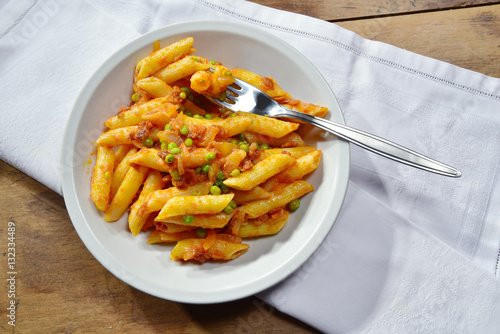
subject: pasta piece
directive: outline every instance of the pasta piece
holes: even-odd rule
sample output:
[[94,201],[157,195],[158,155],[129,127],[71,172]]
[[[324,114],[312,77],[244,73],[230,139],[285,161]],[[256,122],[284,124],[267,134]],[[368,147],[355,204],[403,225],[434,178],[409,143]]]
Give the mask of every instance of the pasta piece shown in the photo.
[[161,242],[166,243],[179,241],[184,239],[195,238],[197,237],[196,231],[193,230],[178,232],[171,233],[154,230],[148,239],[148,243],[150,244],[155,243],[159,243]]
[[316,148],[312,146],[303,146],[301,147],[283,148],[269,149],[264,151],[263,156],[266,157],[276,154],[282,154],[283,152],[287,152],[291,156],[296,159],[305,155],[315,150],[316,150]]
[[124,158],[131,148],[131,146],[129,145],[121,145],[115,153],[115,160],[114,165],[115,169],[116,167],[122,160]]
[[238,148],[238,145],[233,143],[227,142],[213,142],[212,144],[216,150],[220,152],[223,156],[227,157],[228,156],[232,153],[233,150]]
[[245,138],[249,143],[266,144],[273,147],[300,147],[305,145],[303,139],[295,132],[288,133],[284,136],[279,138],[275,138],[261,134],[247,131],[245,134]]
[[134,104],[131,108],[123,110],[116,115],[111,117],[105,122],[105,126],[111,129],[115,129],[128,126],[132,126],[137,125],[143,121],[142,115],[143,115],[154,110],[158,110],[163,109],[165,105],[168,101],[164,98],[160,98],[151,100],[142,104]]
[[142,166],[154,169],[165,172],[168,172],[169,170],[166,165],[166,162],[159,157],[158,154],[159,151],[153,148],[143,148],[138,152],[130,159],[130,163],[136,164]]
[[122,160],[115,168],[111,181],[110,196],[111,200],[114,197],[118,189],[126,175],[130,167],[129,163],[133,156],[137,153],[138,149],[134,147],[129,149],[126,155]]
[[141,230],[146,222],[150,214],[143,214],[139,215],[138,212],[139,209],[145,201],[149,194],[164,187],[165,183],[161,174],[158,170],[151,169],[144,183],[144,185],[138,199],[131,207],[128,220],[129,228],[134,236],[138,235]]
[[200,127],[207,131],[208,128],[212,126],[218,126],[223,130],[217,133],[217,138],[225,139],[226,138],[232,137],[240,133],[245,131],[252,122],[252,119],[243,116],[231,117],[224,119],[214,119],[210,120],[204,119],[199,119],[187,116],[181,113],[172,123],[172,126],[176,129],[178,129],[184,125],[188,126],[189,128]]
[[162,219],[157,217],[155,220],[158,222],[176,224],[184,226],[192,226],[212,229],[225,227],[232,217],[232,214],[226,214],[221,212],[216,214],[199,214],[193,215],[193,222],[188,224],[183,221],[183,216],[174,216]]
[[224,182],[227,186],[240,190],[249,190],[260,184],[281,171],[293,164],[296,161],[292,157],[286,154],[278,154],[276,155],[272,155],[266,158],[255,165],[254,165],[252,169],[241,173],[240,175],[226,179]]
[[207,60],[201,57],[191,56],[187,56],[171,64],[160,71],[154,74],[154,76],[164,81],[168,84],[171,84],[182,79],[191,75],[196,72],[201,70],[205,70],[211,67]]
[[133,144],[134,138],[139,126],[128,126],[126,127],[116,128],[103,133],[96,142],[98,146],[99,145],[116,146],[120,145]]
[[192,230],[197,228],[194,226],[185,225],[181,225],[174,223],[162,222],[154,221],[154,225],[155,225],[157,230],[168,233],[175,233]]
[[144,78],[153,74],[183,56],[193,53],[195,49],[192,49],[193,39],[192,37],[189,37],[172,44],[154,53],[138,62],[137,66],[136,64],[135,75],[136,81]]
[[280,120],[275,118],[267,117],[254,114],[250,113],[237,113],[244,117],[249,118],[253,121],[250,124],[246,130],[265,135],[274,138],[280,138],[296,130],[299,126],[299,124]]
[[173,92],[173,88],[164,81],[155,77],[146,77],[136,82],[136,86],[150,95],[155,98],[165,97]]
[[235,149],[227,156],[224,165],[223,163],[222,169],[226,177],[227,177],[231,174],[230,173],[237,169],[240,164],[245,158],[247,155],[245,150],[241,149]]
[[97,151],[97,159],[94,167],[91,185],[91,192],[90,196],[99,211],[106,211],[108,207],[110,190],[115,158],[114,152],[109,147],[103,146],[98,146]]
[[171,254],[171,259],[179,261],[180,260],[195,260],[203,263],[207,260],[211,259],[216,260],[231,260],[237,258],[243,254],[248,250],[249,245],[240,243],[236,243],[229,241],[217,239],[212,247],[205,250],[203,246],[205,239],[201,238],[191,238],[178,241]]
[[145,213],[157,211],[161,210],[168,200],[172,198],[177,196],[202,195],[206,195],[209,193],[209,189],[212,183],[208,182],[203,182],[205,183],[200,183],[183,190],[175,187],[171,187],[167,189],[158,190],[151,193],[146,200],[143,205],[143,209],[142,209]]
[[235,194],[225,194],[216,196],[212,195],[196,196],[180,196],[169,199],[160,212],[156,219],[157,221],[161,221],[173,216],[203,214],[216,214],[222,211],[229,203]]
[[267,213],[271,210],[277,208],[284,206],[290,202],[314,190],[313,186],[307,182],[302,180],[298,180],[287,186],[281,191],[281,190],[274,191],[271,198],[262,200],[254,201],[243,205],[239,209],[247,214],[249,218],[255,218]]
[[291,183],[302,178],[313,171],[318,167],[321,160],[321,150],[315,150],[303,156],[298,158],[290,167],[277,174],[271,178],[266,181],[262,186],[265,189],[269,191],[273,189],[276,183]]
[[242,204],[246,203],[263,199],[267,199],[271,197],[272,195],[271,193],[267,191],[263,188],[259,186],[256,186],[250,190],[246,191],[233,190],[233,191],[235,195],[233,199],[237,204]]
[[128,208],[140,187],[143,183],[148,173],[148,168],[141,166],[137,168],[133,167],[129,169],[115,196],[114,197],[111,202],[105,216],[105,221],[110,222],[118,220]]
[[273,235],[278,233],[285,225],[289,217],[289,214],[286,210],[284,214],[276,218],[271,218],[263,222],[258,222],[251,220],[242,223],[239,229],[238,234],[239,237],[244,238],[254,237],[268,235]]

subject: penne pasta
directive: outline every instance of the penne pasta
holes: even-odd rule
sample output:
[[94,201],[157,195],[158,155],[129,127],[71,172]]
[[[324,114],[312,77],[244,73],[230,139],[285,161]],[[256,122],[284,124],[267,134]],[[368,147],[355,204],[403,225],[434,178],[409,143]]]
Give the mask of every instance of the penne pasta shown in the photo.
[[156,218],[157,221],[161,221],[174,216],[185,215],[208,214],[216,214],[221,212],[229,203],[235,194],[227,194],[216,196],[212,195],[192,196],[179,196],[169,199]]
[[278,217],[269,219],[263,222],[258,222],[251,220],[243,222],[239,228],[238,236],[242,238],[246,238],[277,234],[285,225],[289,217],[288,211],[284,214]]
[[141,230],[149,217],[149,213],[142,214],[144,213],[139,214],[139,210],[147,198],[149,194],[164,187],[165,183],[161,174],[158,170],[150,169],[147,177],[145,181],[141,192],[138,199],[134,203],[131,207],[128,220],[129,224],[129,228],[134,236],[138,235]]
[[239,176],[228,178],[223,182],[228,186],[240,190],[249,190],[260,184],[280,172],[294,163],[296,161],[292,157],[286,154],[278,154],[276,155],[271,155],[253,166],[251,170],[243,172]]
[[282,207],[294,200],[314,190],[313,186],[305,181],[300,180],[292,183],[287,186],[281,191],[273,191],[271,198],[267,199],[259,200],[248,203],[241,206],[240,210],[246,213],[249,218],[255,218],[265,214],[271,210],[277,208]]
[[91,185],[91,192],[90,196],[99,211],[106,211],[108,207],[111,183],[115,158],[113,151],[109,147],[103,146],[98,146],[96,163],[94,167]]
[[133,144],[134,139],[137,131],[139,127],[137,126],[127,126],[124,127],[113,129],[106,132],[101,135],[96,142],[98,146],[99,145],[116,146],[129,144]]
[[184,226],[192,226],[212,229],[219,228],[226,226],[232,217],[232,214],[226,214],[220,212],[216,214],[193,214],[193,221],[189,223],[184,222],[184,219],[182,215],[178,216],[174,216],[166,218],[157,218],[154,220],[158,222],[176,224]]
[[211,259],[216,260],[232,260],[244,254],[248,250],[249,245],[222,240],[215,240],[214,244],[206,250],[203,246],[205,239],[199,239],[193,238],[188,239],[180,240],[173,249],[171,255],[171,260],[195,260],[200,262],[204,262]]
[[128,171],[116,194],[112,200],[106,212],[105,221],[110,222],[118,220],[125,212],[128,208],[136,194],[139,189],[143,183],[148,173],[148,168],[141,166],[137,168],[132,167]]
[[133,156],[137,153],[138,149],[132,146],[127,153],[120,163],[116,166],[114,172],[112,176],[110,191],[110,198],[112,199],[115,195],[118,189],[130,168],[130,161]]
[[135,77],[136,81],[149,76],[157,72],[166,66],[174,62],[174,60],[194,52],[192,48],[193,42],[193,38],[189,37],[172,44],[151,54],[137,63],[135,71]]
[[168,200],[174,197],[181,196],[199,196],[208,194],[211,183],[207,182],[203,182],[205,183],[200,183],[183,190],[175,187],[171,187],[167,189],[157,190],[148,195],[148,197],[143,204],[143,212],[147,213],[161,210]]

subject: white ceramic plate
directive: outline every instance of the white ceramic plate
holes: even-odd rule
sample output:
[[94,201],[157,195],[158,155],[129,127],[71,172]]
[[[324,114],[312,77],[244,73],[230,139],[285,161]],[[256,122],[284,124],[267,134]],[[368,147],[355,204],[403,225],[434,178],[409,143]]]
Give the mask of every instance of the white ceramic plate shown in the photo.
[[161,40],[161,45],[165,46],[188,36],[193,36],[197,55],[220,61],[228,67],[241,67],[262,75],[274,77],[281,86],[295,97],[305,101],[327,106],[330,110],[329,118],[343,123],[343,117],[334,95],[321,75],[310,62],[289,45],[276,37],[251,26],[217,21],[197,21],[171,25],[144,35],[123,47],[104,63],[86,84],[77,100],[66,130],[62,155],[62,180],[64,197],[70,217],[78,234],[86,246],[99,262],[118,278],[138,289],[155,296],[174,301],[192,303],[213,303],[234,300],[255,294],[283,280],[309,258],[328,234],[340,210],[347,188],[349,169],[349,157],[348,144],[331,135],[310,137],[309,142],[323,151],[321,166],[307,180],[314,185],[315,191],[302,198],[300,210],[292,214],[285,228],[277,235],[248,241],[250,249],[238,259],[224,263],[183,263],[169,260],[173,245],[151,245],[147,244],[148,232],[134,238],[128,230],[126,217],[115,223],[105,223],[102,213],[97,211],[90,198],[90,180],[93,164],[88,163],[95,141],[102,132],[104,120],[117,113],[119,107],[129,105],[135,63],[150,53],[154,40]]

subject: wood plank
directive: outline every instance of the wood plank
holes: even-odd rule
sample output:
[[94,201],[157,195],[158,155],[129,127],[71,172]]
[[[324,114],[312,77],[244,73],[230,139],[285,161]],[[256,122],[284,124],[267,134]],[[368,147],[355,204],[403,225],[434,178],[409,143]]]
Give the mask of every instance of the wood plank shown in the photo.
[[456,8],[495,3],[499,3],[498,1],[484,0],[471,0],[467,1],[459,0],[365,0],[361,1],[345,0],[303,0],[297,1],[275,0],[248,0],[250,1],[274,8],[310,16],[329,21],[339,21],[348,19],[363,18],[426,11],[444,9]]
[[413,52],[451,63],[455,65],[491,76],[500,78],[500,5],[495,5],[457,9],[452,10],[379,18],[341,22],[336,23],[366,38],[391,44]]
[[0,204],[0,248],[3,255],[0,267],[0,277],[4,282],[7,278],[7,228],[9,220],[15,223],[16,263],[16,293],[15,300],[17,304],[15,328],[7,324],[7,308],[9,302],[6,291],[3,291],[0,327],[6,332],[33,333],[99,333],[103,332],[118,333],[149,333],[153,332],[186,333],[265,332],[271,330],[277,333],[315,333],[314,329],[270,307],[254,297],[232,302],[213,305],[189,305],[171,302],[154,297],[130,287],[108,272],[89,252],[79,238],[69,218],[62,197],[0,160],[0,191],[3,195]]

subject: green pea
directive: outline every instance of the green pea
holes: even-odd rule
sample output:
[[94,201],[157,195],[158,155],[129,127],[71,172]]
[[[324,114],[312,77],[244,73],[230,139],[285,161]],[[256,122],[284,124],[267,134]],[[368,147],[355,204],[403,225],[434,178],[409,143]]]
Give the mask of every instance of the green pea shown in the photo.
[[188,95],[187,98],[189,101],[194,102],[194,98],[193,95]]
[[236,113],[232,113],[229,117],[233,118],[238,116]]
[[247,144],[241,144],[239,147],[239,148],[244,150],[244,151],[248,153],[249,151],[249,145]]
[[293,211],[297,210],[300,206],[300,201],[301,200],[298,199],[294,200],[288,204],[288,208],[292,211]]
[[217,178],[214,183],[214,184],[222,189],[223,183],[223,181],[222,180]]
[[210,63],[212,65],[216,65],[216,61],[215,60],[211,60]]
[[202,167],[202,171],[204,174],[208,174],[209,171],[211,166],[210,164],[204,164]]
[[240,133],[237,135],[237,139],[241,142],[245,141],[246,139],[245,135],[243,134],[245,133]]
[[181,149],[179,148],[172,148],[171,150],[170,148],[170,153],[175,155],[181,153]]
[[196,57],[192,57],[193,60],[197,62],[200,62],[200,59]]
[[150,138],[148,138],[143,141],[143,145],[147,147],[152,147],[154,145],[154,141]]
[[219,100],[222,101],[226,100],[227,96],[227,92],[225,90],[221,92],[218,97]]
[[233,177],[236,177],[240,175],[240,173],[241,173],[239,169],[235,169],[229,174]]
[[131,99],[133,102],[137,102],[140,98],[142,96],[138,93],[134,93],[133,95],[132,93]]
[[214,117],[216,118],[212,118],[215,120],[222,119],[219,117]]
[[223,209],[224,213],[229,214],[231,214],[232,213],[234,209],[230,206],[229,205],[227,206]]
[[181,177],[180,176],[178,169],[175,169],[171,171],[170,174],[173,180],[180,180]]
[[196,233],[197,237],[202,238],[206,237],[207,232],[204,228],[200,227],[199,226],[196,230]]
[[198,167],[194,170],[199,174],[203,173],[202,172],[202,167]]
[[208,161],[213,161],[215,159],[216,155],[216,153],[214,152],[210,152],[205,155],[205,160]]
[[230,187],[225,184],[222,184],[220,188],[221,188],[222,195],[223,194],[228,194],[230,191]]
[[106,179],[110,179],[112,175],[111,174],[108,170],[104,175],[105,180]]
[[185,143],[184,141],[185,145],[189,147],[193,145],[193,140],[190,138],[186,138]]
[[269,149],[269,145],[265,143],[264,143],[260,145],[260,149],[261,148],[265,150],[268,150]]
[[186,99],[187,96],[185,92],[181,92],[180,91],[179,96],[181,99]]
[[231,139],[230,143],[231,142],[233,144],[238,145],[239,143],[239,141],[235,139]]
[[178,146],[176,143],[172,142],[168,144],[168,149],[170,150],[174,148],[177,148]]
[[204,117],[200,115],[196,114],[193,116],[193,118],[198,119],[204,119]]
[[190,110],[186,110],[184,113],[184,115],[189,116],[187,117],[192,117],[193,115],[193,114]]
[[224,180],[225,178],[224,174],[220,169],[217,173],[216,177],[218,178],[216,179]]
[[191,215],[184,215],[183,218],[183,222],[186,224],[192,224],[194,221],[194,217]]
[[172,154],[168,154],[165,158],[165,162],[167,162],[169,164],[173,163],[175,159],[175,156]]
[[234,200],[231,200],[229,204],[229,206],[233,208],[233,209],[236,208],[237,204]]
[[213,119],[213,116],[209,114],[206,114],[204,117],[204,118],[209,120]]
[[230,71],[226,71],[224,74],[224,76],[232,76],[232,73]]
[[165,126],[165,130],[173,130],[172,126],[170,124],[166,124]]
[[220,195],[221,193],[221,188],[217,187],[219,186],[213,185],[210,189],[210,193],[213,195]]
[[162,143],[161,144],[161,150],[168,150],[168,143],[164,142]]
[[181,130],[179,130],[182,135],[187,135],[189,132],[189,127],[185,125],[184,125],[179,129]]
[[191,92],[189,88],[187,87],[181,87],[180,89],[184,92],[185,92],[186,95],[189,95]]

